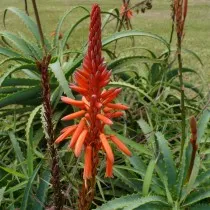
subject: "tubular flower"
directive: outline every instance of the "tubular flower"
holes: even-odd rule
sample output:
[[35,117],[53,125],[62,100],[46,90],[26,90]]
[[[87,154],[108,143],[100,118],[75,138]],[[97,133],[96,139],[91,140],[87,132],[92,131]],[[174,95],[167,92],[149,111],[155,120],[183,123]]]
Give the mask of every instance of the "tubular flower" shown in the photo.
[[121,10],[120,12],[121,16],[125,16],[127,19],[131,19],[133,17],[133,13],[131,9],[129,9],[129,5],[126,3],[122,5]]
[[80,101],[65,97],[60,98],[64,103],[75,106],[81,110],[71,114],[70,114],[62,118],[62,120],[72,120],[76,118],[81,118],[79,123],[77,125],[69,126],[61,131],[61,134],[54,143],[58,143],[72,135],[69,147],[74,150],[76,158],[80,155],[84,147],[85,158],[83,178],[86,180],[95,175],[99,157],[98,156],[99,149],[106,153],[106,177],[112,177],[112,173],[114,161],[114,156],[109,142],[114,143],[121,151],[130,156],[132,154],[128,149],[117,137],[104,134],[104,126],[113,124],[112,118],[123,116],[123,111],[128,109],[128,107],[122,104],[113,102],[120,92],[122,88],[112,88],[108,89],[104,87],[110,82],[111,71],[109,71],[104,63],[104,60],[102,56],[101,31],[101,19],[99,6],[95,4],[92,8],[90,25],[89,30],[89,36],[88,49],[83,61],[81,68],[76,70],[74,74],[74,83],[70,84],[70,88],[82,95],[82,99]]

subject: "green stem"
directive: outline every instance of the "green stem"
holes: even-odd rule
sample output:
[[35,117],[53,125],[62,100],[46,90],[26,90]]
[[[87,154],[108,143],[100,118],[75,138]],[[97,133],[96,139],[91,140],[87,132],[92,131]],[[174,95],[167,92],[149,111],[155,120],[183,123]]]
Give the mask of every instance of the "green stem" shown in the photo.
[[25,0],[25,11],[28,16],[29,16],[28,7],[27,0]]
[[44,40],[44,37],[42,29],[41,22],[39,17],[38,8],[37,10],[36,0],[32,0],[32,2],[34,10],[36,20],[40,36],[41,44],[45,55],[47,55],[47,52]]
[[179,72],[180,89],[181,93],[181,110],[182,122],[181,127],[182,125],[182,133],[181,142],[181,146],[180,161],[182,158],[184,147],[186,135],[185,136],[186,124],[186,119],[185,106],[184,89],[183,77],[182,70],[182,64],[181,47],[181,43],[182,41],[181,36],[177,35],[179,36],[177,36],[178,40],[177,52],[178,56]]

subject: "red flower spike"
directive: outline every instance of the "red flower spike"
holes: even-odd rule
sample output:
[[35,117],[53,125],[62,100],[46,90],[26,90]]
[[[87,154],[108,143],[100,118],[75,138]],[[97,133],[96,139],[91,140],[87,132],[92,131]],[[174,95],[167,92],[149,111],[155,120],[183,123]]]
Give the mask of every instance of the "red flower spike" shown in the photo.
[[[73,78],[75,83],[69,85],[71,89],[82,95],[82,100],[78,101],[67,97],[62,97],[61,100],[65,103],[78,107],[81,110],[64,117],[62,120],[72,120],[79,117],[83,117],[78,124],[74,128],[68,127],[62,130],[62,133],[55,142],[57,143],[63,140],[67,134],[72,135],[69,148],[73,149],[76,157],[82,154],[82,149],[84,146],[84,171],[83,175],[84,181],[84,189],[89,189],[90,184],[87,180],[95,177],[97,173],[97,168],[99,161],[99,150],[104,150],[107,159],[106,172],[106,177],[112,177],[112,173],[114,161],[114,155],[104,132],[104,125],[113,125],[112,118],[121,116],[122,112],[119,110],[128,110],[127,106],[120,104],[115,104],[114,100],[121,91],[121,88],[115,88],[105,89],[105,87],[109,82],[111,78],[111,71],[107,69],[102,56],[101,31],[101,24],[100,9],[96,3],[92,8],[90,25],[89,30],[88,50],[85,56],[81,67],[75,71]],[[130,156],[129,149],[126,150],[126,146],[118,140],[114,139],[113,141],[121,151]],[[89,191],[82,192],[85,196]],[[73,133],[69,130],[74,129]]]

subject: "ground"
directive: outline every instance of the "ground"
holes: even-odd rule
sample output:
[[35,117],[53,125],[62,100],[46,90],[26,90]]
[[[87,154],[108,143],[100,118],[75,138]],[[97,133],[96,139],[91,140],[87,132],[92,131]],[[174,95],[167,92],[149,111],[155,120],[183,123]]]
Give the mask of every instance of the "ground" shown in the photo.
[[[194,51],[203,59],[204,67],[197,63],[193,57],[187,55],[184,59],[184,65],[191,67],[202,73],[207,82],[210,82],[210,64],[209,60],[210,56],[210,28],[209,24],[210,20],[210,0],[189,0],[188,14],[185,31],[184,44],[185,47]],[[90,8],[94,2],[100,4],[101,8],[106,11],[115,7],[119,8],[121,4],[121,0],[87,0],[37,0],[37,2],[45,34],[49,35],[54,29],[55,31],[56,24],[64,12],[77,5],[81,5]],[[136,15],[132,20],[133,26],[136,29],[157,34],[169,41],[169,38],[171,25],[170,8],[170,0],[160,0],[156,1],[153,1],[153,9],[143,14]],[[84,43],[87,37],[87,25],[79,28],[74,36],[70,47],[75,48],[80,45],[80,41]],[[14,15],[8,14],[6,22],[7,26],[7,29],[14,31],[24,31],[22,23]],[[2,20],[4,10],[8,7],[12,6],[24,9],[23,1],[13,0],[0,0],[0,17]],[[137,45],[143,45],[155,50],[160,51],[160,46],[153,43],[147,40],[141,39],[137,41]],[[82,13],[77,11],[72,14],[65,23],[63,30],[67,29]],[[33,15],[31,1],[29,1],[29,12],[32,17]],[[0,30],[5,30],[1,20],[0,25]],[[140,1],[133,0],[133,3]],[[174,47],[177,45],[174,41]]]

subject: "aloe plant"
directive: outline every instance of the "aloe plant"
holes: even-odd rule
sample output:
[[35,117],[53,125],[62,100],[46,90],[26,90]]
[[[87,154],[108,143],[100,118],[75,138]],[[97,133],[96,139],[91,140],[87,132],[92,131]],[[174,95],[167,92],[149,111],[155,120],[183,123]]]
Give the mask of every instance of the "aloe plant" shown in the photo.
[[[136,149],[136,154],[128,160],[126,162],[126,166],[120,165],[115,165],[114,172],[115,176],[124,183],[128,187],[133,189],[134,194],[128,194],[118,198],[109,201],[95,209],[97,210],[134,209],[154,209],[175,210],[198,209],[199,207],[204,210],[209,209],[208,199],[210,198],[210,194],[208,190],[204,190],[209,188],[209,182],[208,180],[210,176],[209,169],[209,164],[202,163],[202,153],[196,153],[195,161],[189,179],[187,179],[187,172],[189,169],[190,160],[192,153],[190,142],[190,135],[188,135],[187,141],[184,147],[184,152],[181,161],[181,165],[177,165],[178,157],[174,155],[174,148],[170,148],[169,144],[161,132],[148,132],[153,130],[146,121],[142,119],[138,121],[139,125],[144,133],[147,140],[148,151],[153,151],[148,154],[141,151],[141,156],[138,155],[138,149]],[[204,143],[201,143],[201,139],[207,137],[204,133],[210,119],[210,113],[207,109],[201,116],[197,128],[198,136],[197,140],[198,148],[202,147]],[[129,146],[135,150],[135,146],[131,145]]]

